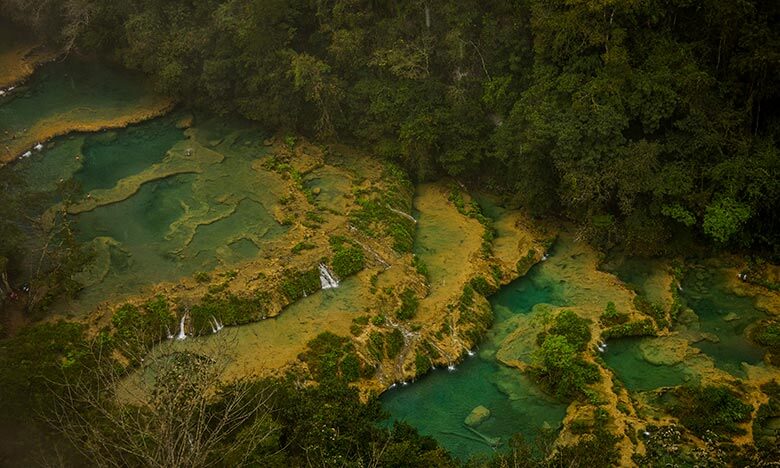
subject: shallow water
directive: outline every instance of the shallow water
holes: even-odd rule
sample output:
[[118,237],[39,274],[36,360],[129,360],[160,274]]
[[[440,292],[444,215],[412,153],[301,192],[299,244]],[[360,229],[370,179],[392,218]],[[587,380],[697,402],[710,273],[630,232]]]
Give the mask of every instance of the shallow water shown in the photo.
[[[72,312],[87,313],[101,301],[120,299],[161,281],[167,281],[256,258],[260,253],[263,243],[286,232],[271,216],[270,211],[278,198],[282,185],[276,176],[261,169],[256,162],[266,153],[262,143],[263,133],[245,123],[222,119],[205,120],[200,128],[193,129],[194,140],[175,125],[181,114],[173,114],[115,131],[71,135],[55,139],[45,149],[2,169],[18,174],[30,191],[42,193],[51,205],[59,201],[57,186],[72,180],[83,191],[75,197],[86,201],[94,193],[109,193],[133,178],[141,183],[137,191],[118,196],[117,201],[71,216],[78,241],[92,246],[96,258],[78,278],[85,286],[76,301],[63,306]],[[202,141],[211,148],[201,150],[215,156],[188,162],[183,147],[195,146]],[[65,79],[47,76],[60,68],[46,70],[47,77],[33,79],[31,95],[52,93],[50,89],[38,90],[33,86],[40,81]],[[185,167],[184,174],[165,176],[166,167]],[[93,95],[81,89],[90,99],[100,101],[105,88],[101,88]],[[0,109],[11,110],[18,97]],[[43,109],[38,116],[45,119],[47,113]],[[100,79],[107,79],[105,70]]]
[[27,83],[19,88],[0,105],[0,146],[7,157],[16,156],[33,146],[35,142],[69,130],[121,120],[125,114],[131,115],[160,107],[160,100],[151,93],[147,84],[136,74],[92,62],[69,60],[52,62],[41,66]]
[[697,267],[691,269],[683,280],[681,294],[690,308],[699,316],[699,331],[716,334],[720,342],[703,341],[693,344],[715,360],[715,366],[736,376],[746,377],[740,363],[756,364],[762,360],[764,353],[763,349],[751,343],[745,335],[745,330],[748,325],[766,316],[763,312],[755,308],[753,298],[737,296],[726,287],[726,272],[716,267]]
[[493,452],[491,447],[474,439],[474,435],[464,428],[464,420],[474,407],[481,405],[491,410],[491,417],[476,428],[489,437],[500,437],[505,444],[513,434],[520,433],[529,438],[536,436],[542,427],[557,427],[563,419],[567,406],[543,394],[535,384],[517,370],[506,366],[497,361],[495,355],[498,347],[515,326],[511,319],[519,314],[526,314],[537,304],[565,305],[561,288],[555,279],[548,276],[543,265],[537,265],[524,277],[512,282],[491,298],[496,321],[475,356],[469,357],[452,372],[445,369],[435,370],[408,386],[401,385],[384,393],[381,398],[384,407],[394,419],[405,421],[418,429],[422,434],[431,435],[456,456],[465,459],[474,454]]
[[100,189],[112,188],[123,178],[139,173],[153,164],[161,162],[167,152],[175,143],[184,139],[184,133],[174,125],[174,117],[163,117],[141,125],[134,125],[121,130],[104,132],[88,136],[82,148],[83,163],[80,169],[74,174],[74,178],[85,192]]
[[642,338],[625,338],[609,341],[607,351],[601,355],[608,367],[612,369],[629,390],[638,391],[650,390],[662,387],[681,385],[691,379],[686,373],[684,364],[678,364],[673,366],[661,365],[655,365],[645,360],[640,348]]

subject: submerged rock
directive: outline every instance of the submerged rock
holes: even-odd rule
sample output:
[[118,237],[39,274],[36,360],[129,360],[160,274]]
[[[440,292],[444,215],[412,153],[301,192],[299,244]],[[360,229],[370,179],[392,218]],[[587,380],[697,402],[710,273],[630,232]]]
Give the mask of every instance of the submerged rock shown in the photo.
[[660,337],[644,340],[640,345],[640,349],[645,360],[656,365],[666,365],[670,366],[682,362],[687,352],[689,342],[685,339],[677,337]]
[[697,314],[690,308],[685,308],[679,315],[677,318],[678,322],[685,325],[689,325],[698,322],[699,318]]
[[490,417],[491,413],[489,409],[481,405],[474,408],[469,415],[465,418],[464,423],[468,426],[472,427],[476,427]]
[[737,320],[740,318],[739,315],[733,312],[731,312],[726,315],[723,318],[724,321],[729,322]]

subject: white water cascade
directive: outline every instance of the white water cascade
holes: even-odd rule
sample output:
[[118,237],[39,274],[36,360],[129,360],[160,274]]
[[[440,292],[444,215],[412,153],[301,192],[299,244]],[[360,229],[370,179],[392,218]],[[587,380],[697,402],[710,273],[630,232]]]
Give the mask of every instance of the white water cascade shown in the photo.
[[211,320],[210,323],[212,330],[213,333],[217,333],[223,329],[224,325],[217,320],[214,316],[211,316]]
[[319,269],[321,285],[321,289],[326,289],[337,288],[339,285],[339,281],[335,279],[333,274],[326,265],[321,263],[319,265]]
[[180,321],[179,333],[176,337],[177,340],[183,340],[187,338],[187,336],[185,332],[185,321],[187,316],[186,312],[182,317]]

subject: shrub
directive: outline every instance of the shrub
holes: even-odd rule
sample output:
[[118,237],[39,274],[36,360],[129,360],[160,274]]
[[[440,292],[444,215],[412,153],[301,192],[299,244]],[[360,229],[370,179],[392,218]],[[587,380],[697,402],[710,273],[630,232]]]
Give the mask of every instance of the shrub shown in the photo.
[[404,344],[404,337],[401,331],[395,328],[393,331],[385,335],[385,349],[387,357],[392,359],[398,355],[403,348]]
[[717,387],[713,386],[699,387],[686,386],[675,389],[673,394],[677,401],[669,407],[670,412],[676,416],[683,425],[698,435],[703,436],[709,431],[718,434],[741,434],[745,432],[736,425],[750,419],[754,407],[741,401],[735,393],[724,387]]
[[493,294],[497,291],[497,288],[482,276],[475,276],[470,282],[471,287],[478,293],[485,297],[489,296]]
[[111,320],[114,330],[115,341],[119,348],[127,358],[134,362],[140,360],[151,347],[166,337],[168,330],[172,330],[174,326],[174,318],[167,301],[163,296],[157,296],[156,298],[147,302],[140,308],[131,304],[126,304],[117,309]]
[[204,272],[198,272],[194,274],[194,279],[199,283],[205,283],[209,281],[210,281],[210,276],[208,273]]
[[386,317],[383,315],[378,315],[371,318],[371,323],[376,326],[381,326],[385,324],[386,322]]
[[365,260],[363,250],[357,247],[345,247],[347,248],[342,248],[335,252],[331,265],[336,276],[340,278],[345,278],[363,269]]
[[321,288],[318,269],[315,268],[303,271],[285,271],[281,286],[281,289],[284,295],[291,301],[296,300],[304,296],[304,293],[309,294],[313,293]]
[[327,382],[338,379],[342,379],[349,382],[359,379],[361,372],[361,363],[354,350],[354,346],[348,338],[342,337],[329,332],[323,332],[307,343],[308,349],[298,357],[307,364],[315,380],[319,382]]
[[[565,337],[569,344],[573,346],[576,351],[580,352],[584,351],[591,338],[591,333],[589,325],[590,321],[582,318],[570,310],[564,310],[555,317],[552,327],[546,332],[551,335],[560,335]],[[541,344],[545,338],[544,334],[540,334],[537,338],[537,342]]]
[[607,339],[625,337],[648,336],[656,336],[656,331],[652,319],[643,319],[645,320],[631,322],[619,325],[613,326],[602,331],[601,335],[603,339]]
[[396,313],[396,317],[401,320],[408,320],[415,317],[419,305],[419,301],[416,296],[414,291],[407,288],[400,294],[401,304]]
[[217,319],[224,325],[238,325],[252,322],[262,319],[266,314],[266,304],[269,298],[267,293],[258,291],[253,294],[242,296],[238,296],[231,293],[218,295],[206,294],[199,304],[190,307],[190,314],[194,331],[199,334],[211,332],[213,319]]
[[771,354],[770,358],[772,363],[776,365],[780,365],[780,321],[774,320],[766,320],[758,323],[755,328],[751,331],[750,335],[751,339],[760,345],[768,348]]
[[302,241],[292,247],[291,251],[294,255],[304,250],[309,250],[315,248],[315,245],[311,243],[304,241]]
[[417,375],[421,375],[428,371],[431,366],[430,359],[424,354],[418,352],[415,357],[415,369]]
[[617,312],[616,308],[613,302],[609,301],[604,311],[600,317],[600,322],[606,326],[610,326],[617,325],[625,323],[629,319],[627,314]]
[[584,395],[585,385],[598,381],[599,375],[597,366],[583,361],[572,344],[568,342],[567,338],[561,335],[547,335],[541,346],[533,355],[537,366],[532,372],[540,383],[559,398],[566,400]]

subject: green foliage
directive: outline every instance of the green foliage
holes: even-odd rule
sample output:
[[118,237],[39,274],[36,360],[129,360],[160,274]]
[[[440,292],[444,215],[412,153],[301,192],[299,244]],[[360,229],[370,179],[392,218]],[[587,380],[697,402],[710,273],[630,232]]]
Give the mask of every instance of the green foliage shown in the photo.
[[674,396],[677,400],[669,408],[670,412],[676,416],[683,425],[698,435],[703,436],[708,432],[723,435],[745,433],[737,424],[749,421],[753,410],[752,406],[741,401],[735,393],[724,387],[705,386],[701,387],[685,386],[674,389]]
[[77,374],[83,366],[91,365],[91,359],[85,339],[85,327],[79,324],[61,321],[49,323],[42,323],[24,328],[14,337],[0,340],[0,408],[5,418],[11,419],[21,418],[28,422],[35,417],[35,413],[47,409],[55,402],[50,392],[63,382],[63,378]]
[[348,382],[356,381],[360,376],[360,361],[349,338],[341,337],[329,332],[323,332],[307,343],[307,350],[298,357],[307,364],[312,374],[313,378],[319,382],[326,384],[335,380],[342,379]]
[[371,323],[376,326],[383,326],[386,322],[386,317],[383,315],[376,315],[371,318]]
[[318,269],[314,268],[312,269],[298,272],[294,271],[286,271],[281,282],[281,291],[291,302],[301,298],[306,294],[310,294],[320,289],[321,287]]
[[[273,404],[276,409],[274,417],[280,428],[278,446],[269,447],[265,454],[257,454],[258,465],[268,465],[268,456],[277,452],[284,457],[272,466],[305,466],[311,464],[318,466],[344,466],[355,460],[369,460],[377,466],[406,467],[451,467],[456,465],[443,449],[439,448],[432,438],[419,436],[410,426],[397,423],[390,429],[385,429],[379,424],[386,417],[378,400],[371,398],[366,402],[362,402],[357,389],[349,386],[341,379],[330,381],[327,385],[299,386],[291,376],[277,384]],[[381,446],[382,450],[375,450]]]
[[417,272],[428,280],[429,278],[429,271],[427,266],[421,258],[416,255],[412,255],[412,264]]
[[[570,345],[574,347],[576,351],[580,352],[584,351],[591,339],[590,324],[589,320],[581,318],[575,313],[569,310],[564,310],[556,316],[551,327],[547,331],[547,335],[559,335],[564,337]],[[540,343],[545,340],[545,335],[541,333],[537,340]]]
[[516,267],[516,271],[521,274],[525,274],[529,270],[531,266],[533,266],[536,260],[536,251],[530,248],[525,257],[521,258],[517,263]]
[[705,213],[703,225],[703,229],[705,233],[718,242],[723,243],[728,241],[741,230],[745,222],[750,218],[751,214],[750,207],[731,198],[725,197],[708,206]]
[[578,353],[576,347],[569,342],[566,337],[559,335],[547,335],[540,347],[534,354],[534,358],[537,365],[533,372],[540,383],[559,398],[566,400],[571,399],[584,394],[585,385],[598,381],[599,377],[598,369],[595,365],[584,362]]
[[309,250],[315,248],[316,246],[312,243],[304,241],[302,241],[297,244],[291,248],[291,253],[296,254],[304,250]]
[[618,325],[612,326],[602,331],[601,337],[606,340],[613,338],[647,336],[655,336],[657,333],[652,319],[646,319],[639,321],[635,321]]
[[431,367],[431,362],[429,357],[422,353],[418,352],[415,356],[415,372],[417,375],[421,375],[427,372]]
[[194,279],[199,283],[204,283],[209,282],[211,278],[209,274],[205,272],[198,272],[194,274]]
[[628,321],[628,315],[626,314],[617,312],[614,302],[609,301],[604,311],[600,317],[600,321],[603,325],[608,326],[612,326],[622,324]]
[[[775,175],[778,165],[777,89],[772,80],[778,75],[776,11],[772,2],[715,2],[699,9],[684,2],[622,4],[583,2],[561,4],[536,0],[519,3],[446,1],[432,9],[432,25],[421,27],[419,8],[407,2],[358,8],[345,0],[331,2],[233,1],[193,5],[175,0],[162,5],[146,0],[124,9],[103,0],[75,3],[56,0],[38,14],[30,15],[28,1],[4,1],[4,14],[58,46],[66,44],[83,53],[113,58],[151,78],[160,91],[186,103],[224,114],[236,113],[270,129],[292,129],[349,139],[400,165],[420,181],[441,174],[502,190],[533,213],[560,213],[579,224],[584,235],[605,244],[622,243],[648,251],[670,250],[679,233],[704,234],[719,243],[735,241],[777,253],[772,214],[780,199],[780,182]],[[369,197],[362,213],[353,218],[354,225],[370,235],[392,235],[397,250],[410,250],[414,223],[392,220],[386,204],[409,213],[410,203]],[[406,184],[388,187],[388,197],[397,192],[409,196]],[[465,200],[453,199],[457,206],[468,212]],[[284,140],[290,150],[296,143],[289,137]]]
[[759,322],[751,331],[750,336],[753,341],[767,348],[771,354],[770,357],[772,363],[776,365],[780,364],[780,321],[771,319]]
[[114,329],[114,341],[119,349],[132,363],[138,363],[154,345],[166,337],[168,331],[174,329],[175,319],[166,298],[162,296],[158,296],[140,307],[130,304],[126,304],[117,309],[111,319],[111,323]]
[[395,313],[396,317],[401,320],[409,320],[415,317],[419,306],[419,301],[416,296],[416,293],[411,289],[406,288],[400,295],[401,304]]
[[261,291],[240,296],[230,293],[220,293],[216,294],[208,293],[201,299],[200,303],[190,307],[189,312],[195,334],[204,334],[212,332],[212,323],[214,319],[227,326],[247,324],[265,318],[267,313],[268,293]]
[[404,337],[401,331],[397,329],[393,329],[393,331],[389,333],[385,334],[385,349],[387,357],[391,359],[396,357],[400,352],[403,348],[405,342]]
[[492,284],[482,276],[476,276],[469,282],[473,290],[485,297],[487,297],[493,294],[497,291],[497,287]]
[[342,247],[335,251],[331,264],[333,271],[338,278],[345,278],[360,271],[364,268],[365,259],[363,251],[360,247],[348,246],[350,247]]
[[474,290],[469,283],[464,286],[464,287],[458,303],[459,309],[463,312],[467,311],[474,303]]
[[688,227],[695,226],[696,220],[693,214],[679,204],[676,203],[671,205],[663,205],[661,208],[661,213],[683,224]]

